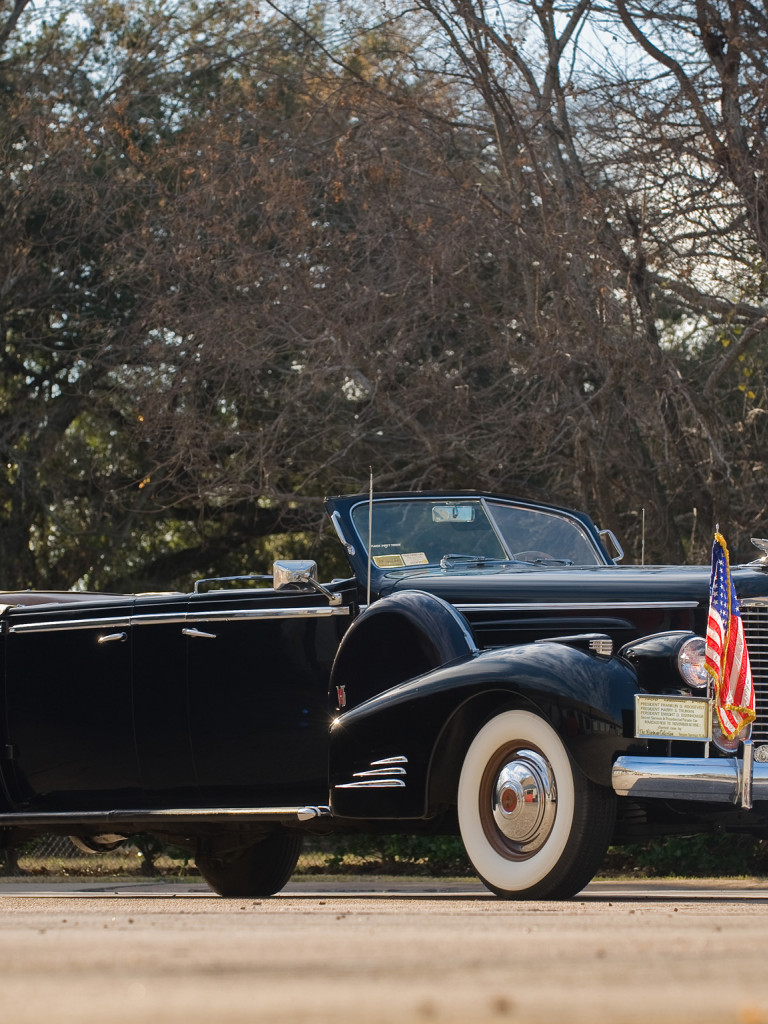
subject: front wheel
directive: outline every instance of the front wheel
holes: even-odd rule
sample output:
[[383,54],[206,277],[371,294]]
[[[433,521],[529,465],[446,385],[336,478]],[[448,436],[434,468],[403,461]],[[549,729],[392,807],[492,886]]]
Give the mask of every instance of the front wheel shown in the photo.
[[615,817],[615,797],[611,790],[595,785],[580,772],[554,729],[541,717],[525,710],[502,712],[479,730],[467,752],[461,772],[458,794],[458,814],[461,836],[471,863],[486,886],[501,897],[523,899],[560,899],[574,895],[590,881],[603,859],[612,834]]
[[246,898],[267,897],[281,890],[289,880],[295,868],[302,848],[303,838],[300,834],[276,834],[267,836],[255,844],[218,857],[199,854],[195,857],[197,866],[206,881],[220,896]]

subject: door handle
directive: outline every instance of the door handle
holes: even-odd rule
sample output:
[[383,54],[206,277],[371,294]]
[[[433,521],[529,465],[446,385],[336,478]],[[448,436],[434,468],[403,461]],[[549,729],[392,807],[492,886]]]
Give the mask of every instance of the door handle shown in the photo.
[[193,628],[185,628],[181,630],[183,635],[195,638],[205,638],[214,639],[218,636],[213,633],[206,632]]
[[125,642],[127,639],[127,634],[124,632],[119,632],[117,633],[106,634],[100,635],[97,639],[97,644],[103,644],[113,642]]

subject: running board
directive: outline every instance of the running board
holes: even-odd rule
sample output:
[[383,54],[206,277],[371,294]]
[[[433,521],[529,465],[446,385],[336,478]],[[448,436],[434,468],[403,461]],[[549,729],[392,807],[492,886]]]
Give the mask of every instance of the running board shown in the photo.
[[100,827],[108,825],[130,824],[150,827],[155,824],[182,824],[209,823],[235,824],[258,823],[293,823],[331,816],[330,806],[312,806],[252,808],[183,808],[64,812],[22,812],[0,813],[0,826],[56,826],[83,825]]

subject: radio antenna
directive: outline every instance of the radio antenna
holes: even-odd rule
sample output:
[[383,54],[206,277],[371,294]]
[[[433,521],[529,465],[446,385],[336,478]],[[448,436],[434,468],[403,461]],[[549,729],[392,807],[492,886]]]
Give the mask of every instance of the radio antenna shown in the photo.
[[371,576],[372,554],[371,548],[372,544],[372,526],[373,504],[373,473],[372,465],[369,469],[369,498],[368,521],[368,537],[367,552],[368,556],[367,575],[367,584],[366,601],[368,607],[370,605],[371,593]]
[[642,511],[641,542],[641,565],[645,566],[645,547],[646,525],[646,510],[643,506]]

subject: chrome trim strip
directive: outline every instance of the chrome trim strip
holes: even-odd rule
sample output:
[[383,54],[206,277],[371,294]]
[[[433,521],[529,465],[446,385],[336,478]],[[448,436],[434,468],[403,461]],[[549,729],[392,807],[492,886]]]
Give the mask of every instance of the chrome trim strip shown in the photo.
[[0,813],[0,825],[66,825],[70,824],[101,825],[112,823],[134,824],[138,825],[169,821],[176,823],[238,822],[243,823],[260,821],[281,822],[297,821],[301,822],[332,815],[330,807],[323,805],[313,806],[241,808],[179,808],[70,812],[22,812]]
[[489,612],[550,611],[588,611],[609,610],[698,608],[699,601],[671,601],[645,602],[641,601],[619,602],[607,602],[572,602],[496,603],[454,604],[455,608],[463,613],[474,611]]
[[407,772],[405,768],[401,767],[381,767],[379,768],[353,773],[353,778],[384,778],[390,776],[406,776]]
[[387,778],[383,779],[380,778],[363,781],[335,785],[334,790],[359,789],[400,788],[405,788],[406,783],[400,779]]
[[142,625],[164,625],[183,624],[188,620],[185,611],[178,611],[167,613],[151,613],[131,616],[130,623],[131,626]]
[[[618,795],[645,798],[720,802],[738,805],[740,796],[742,763],[739,759],[642,757],[625,755],[617,759],[612,768],[612,788]],[[768,800],[768,763],[754,763],[752,778],[752,798],[758,800]]]
[[[342,527],[342,521],[340,512],[336,509],[331,516],[331,521],[338,538],[347,553],[350,557],[355,555],[355,547],[347,540]],[[350,519],[351,517],[351,510],[350,511]]]
[[9,627],[9,633],[29,633],[108,628],[113,629],[137,626],[197,623],[212,621],[220,622],[257,620],[261,619],[322,618],[341,615],[347,617],[350,613],[349,606],[259,609],[242,609],[187,613],[181,612],[149,614],[126,617],[62,620],[20,623]]
[[372,767],[381,765],[408,764],[408,758],[403,755],[397,755],[370,762]]
[[742,750],[743,754],[741,765],[739,784],[739,805],[744,809],[752,809],[752,800],[754,777],[754,746],[751,738],[744,741]]
[[348,616],[351,609],[347,606],[328,606],[293,608],[253,609],[189,612],[184,621],[188,623],[212,621],[220,622],[263,619],[320,618],[335,616]]
[[107,628],[111,630],[130,627],[131,619],[128,615],[118,617],[83,619],[59,620],[51,621],[22,623],[9,626],[8,633],[42,632],[75,629],[79,630],[86,629],[102,629]]

